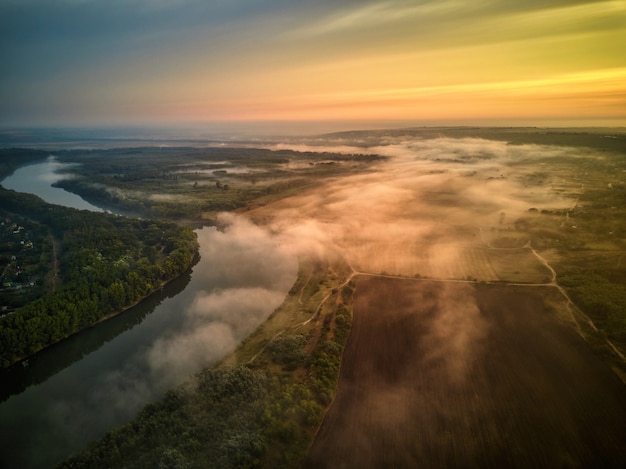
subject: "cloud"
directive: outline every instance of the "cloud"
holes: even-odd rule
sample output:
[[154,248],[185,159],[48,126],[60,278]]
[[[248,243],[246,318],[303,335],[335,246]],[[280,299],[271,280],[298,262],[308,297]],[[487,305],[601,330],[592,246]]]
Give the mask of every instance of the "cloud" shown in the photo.
[[[624,33],[622,1],[586,2],[422,1],[285,1],[115,0],[5,1],[0,1],[0,29],[8,40],[0,42],[0,56],[5,66],[0,81],[1,120],[10,125],[29,122],[49,125],[85,123],[252,120],[426,119],[527,118],[552,116],[623,117],[619,112],[622,87],[617,76],[611,89],[613,105],[607,104],[601,93],[607,81],[578,75],[595,70],[608,71],[622,67],[620,43]],[[544,95],[555,97],[549,103]]]
[[412,17],[418,14],[426,14],[430,12],[448,8],[448,4],[459,2],[428,2],[418,5],[405,4],[404,2],[382,1],[384,2],[373,2],[363,5],[356,5],[352,8],[348,8],[332,11],[327,16],[312,24],[306,24],[288,34],[300,38],[312,37],[353,30],[374,27],[401,20],[406,21],[408,17]]

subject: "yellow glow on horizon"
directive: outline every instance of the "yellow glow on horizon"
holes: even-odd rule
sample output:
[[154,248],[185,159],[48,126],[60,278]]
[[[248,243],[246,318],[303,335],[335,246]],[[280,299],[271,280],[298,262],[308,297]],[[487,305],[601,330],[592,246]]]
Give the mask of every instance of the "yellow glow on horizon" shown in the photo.
[[[626,120],[626,58],[622,50],[626,40],[626,0],[614,0],[555,7],[527,9],[504,6],[489,10],[482,1],[472,5],[456,0],[416,5],[388,0],[363,6],[337,7],[330,16],[283,30],[274,36],[262,35],[273,23],[249,25],[250,37],[263,37],[257,41],[240,42],[232,35],[233,45],[201,60],[204,48],[211,45],[209,38],[164,59],[159,54],[128,66],[126,79],[117,81],[116,71],[98,70],[99,75],[110,76],[109,102],[134,114],[176,120],[372,120],[586,118],[610,118]],[[440,27],[428,28],[428,21]],[[82,81],[89,85],[89,76]]]
[[345,98],[358,99],[377,97],[396,97],[403,98],[436,95],[440,94],[482,91],[496,91],[521,92],[529,88],[542,88],[546,87],[596,84],[605,86],[616,85],[623,85],[626,81],[626,67],[617,69],[601,70],[595,70],[584,72],[579,72],[539,79],[510,81],[506,82],[492,82],[419,87],[400,89],[390,89],[359,91],[348,93],[319,95],[312,98],[319,99]]
[[572,116],[612,118],[626,118],[626,93],[623,86],[626,81],[626,67],[560,74],[534,79],[452,84],[447,85],[400,88],[361,89],[352,91],[293,95],[272,96],[257,98],[244,97],[237,99],[212,100],[208,103],[189,102],[172,111],[195,116],[199,120],[212,118],[215,114],[229,120],[311,120],[334,119],[357,120],[366,118],[383,119],[469,119],[473,118],[482,119],[497,117],[510,118],[554,118]]

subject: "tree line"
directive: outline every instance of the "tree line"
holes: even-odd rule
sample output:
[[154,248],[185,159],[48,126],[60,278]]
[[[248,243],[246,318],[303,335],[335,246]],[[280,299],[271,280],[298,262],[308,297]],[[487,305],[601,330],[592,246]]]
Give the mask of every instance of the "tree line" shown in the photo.
[[[307,351],[307,345],[312,338],[299,334],[276,338],[259,358],[262,363],[209,369],[200,372],[183,385],[170,391],[158,402],[147,405],[131,423],[109,432],[100,440],[90,445],[88,449],[62,463],[59,467],[65,469],[124,467],[129,468],[187,468],[212,467],[237,468],[260,467],[285,468],[300,467],[307,453],[316,429],[322,421],[325,409],[330,403],[336,389],[342,354],[352,324],[348,310],[342,304],[335,312],[337,321],[335,340],[322,335],[313,350]],[[293,373],[299,368],[301,378],[295,379]]]
[[134,304],[189,269],[197,255],[198,247],[196,236],[192,229],[169,222],[133,219],[104,213],[97,213],[47,204],[37,197],[0,188],[0,207],[47,226],[56,238],[62,241],[58,272],[63,282],[63,287],[23,306],[14,312],[0,318],[0,367],[5,367],[30,355]]

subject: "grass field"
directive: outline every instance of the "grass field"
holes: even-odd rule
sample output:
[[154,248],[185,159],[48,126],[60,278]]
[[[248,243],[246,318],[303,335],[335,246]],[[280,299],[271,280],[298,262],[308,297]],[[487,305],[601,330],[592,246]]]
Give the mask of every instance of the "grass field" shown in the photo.
[[494,249],[474,246],[470,247],[454,244],[436,243],[429,245],[417,241],[410,243],[387,243],[364,245],[346,249],[348,258],[355,269],[361,272],[412,277],[481,281],[502,281],[516,283],[548,283],[551,279],[550,272],[535,256],[529,248]]

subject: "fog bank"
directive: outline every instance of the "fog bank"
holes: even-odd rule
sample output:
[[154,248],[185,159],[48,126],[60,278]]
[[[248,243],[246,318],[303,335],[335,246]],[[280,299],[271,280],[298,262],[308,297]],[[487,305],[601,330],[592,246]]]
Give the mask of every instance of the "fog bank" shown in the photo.
[[[275,148],[294,148],[302,151],[319,150],[346,153],[370,153],[388,156],[387,161],[373,165],[370,172],[336,179],[315,190],[277,202],[268,209],[260,209],[251,214],[252,218],[263,219],[277,236],[302,250],[312,249],[344,255],[356,271],[436,278],[459,278],[484,276],[483,280],[497,280],[497,274],[490,270],[487,248],[514,227],[515,220],[532,208],[569,208],[576,201],[563,195],[563,180],[543,170],[546,158],[595,158],[587,149],[534,145],[510,145],[505,142],[474,138],[457,139],[445,137],[430,139],[384,136],[362,142],[345,139],[326,142],[281,144]],[[472,259],[480,256],[478,269]]]

